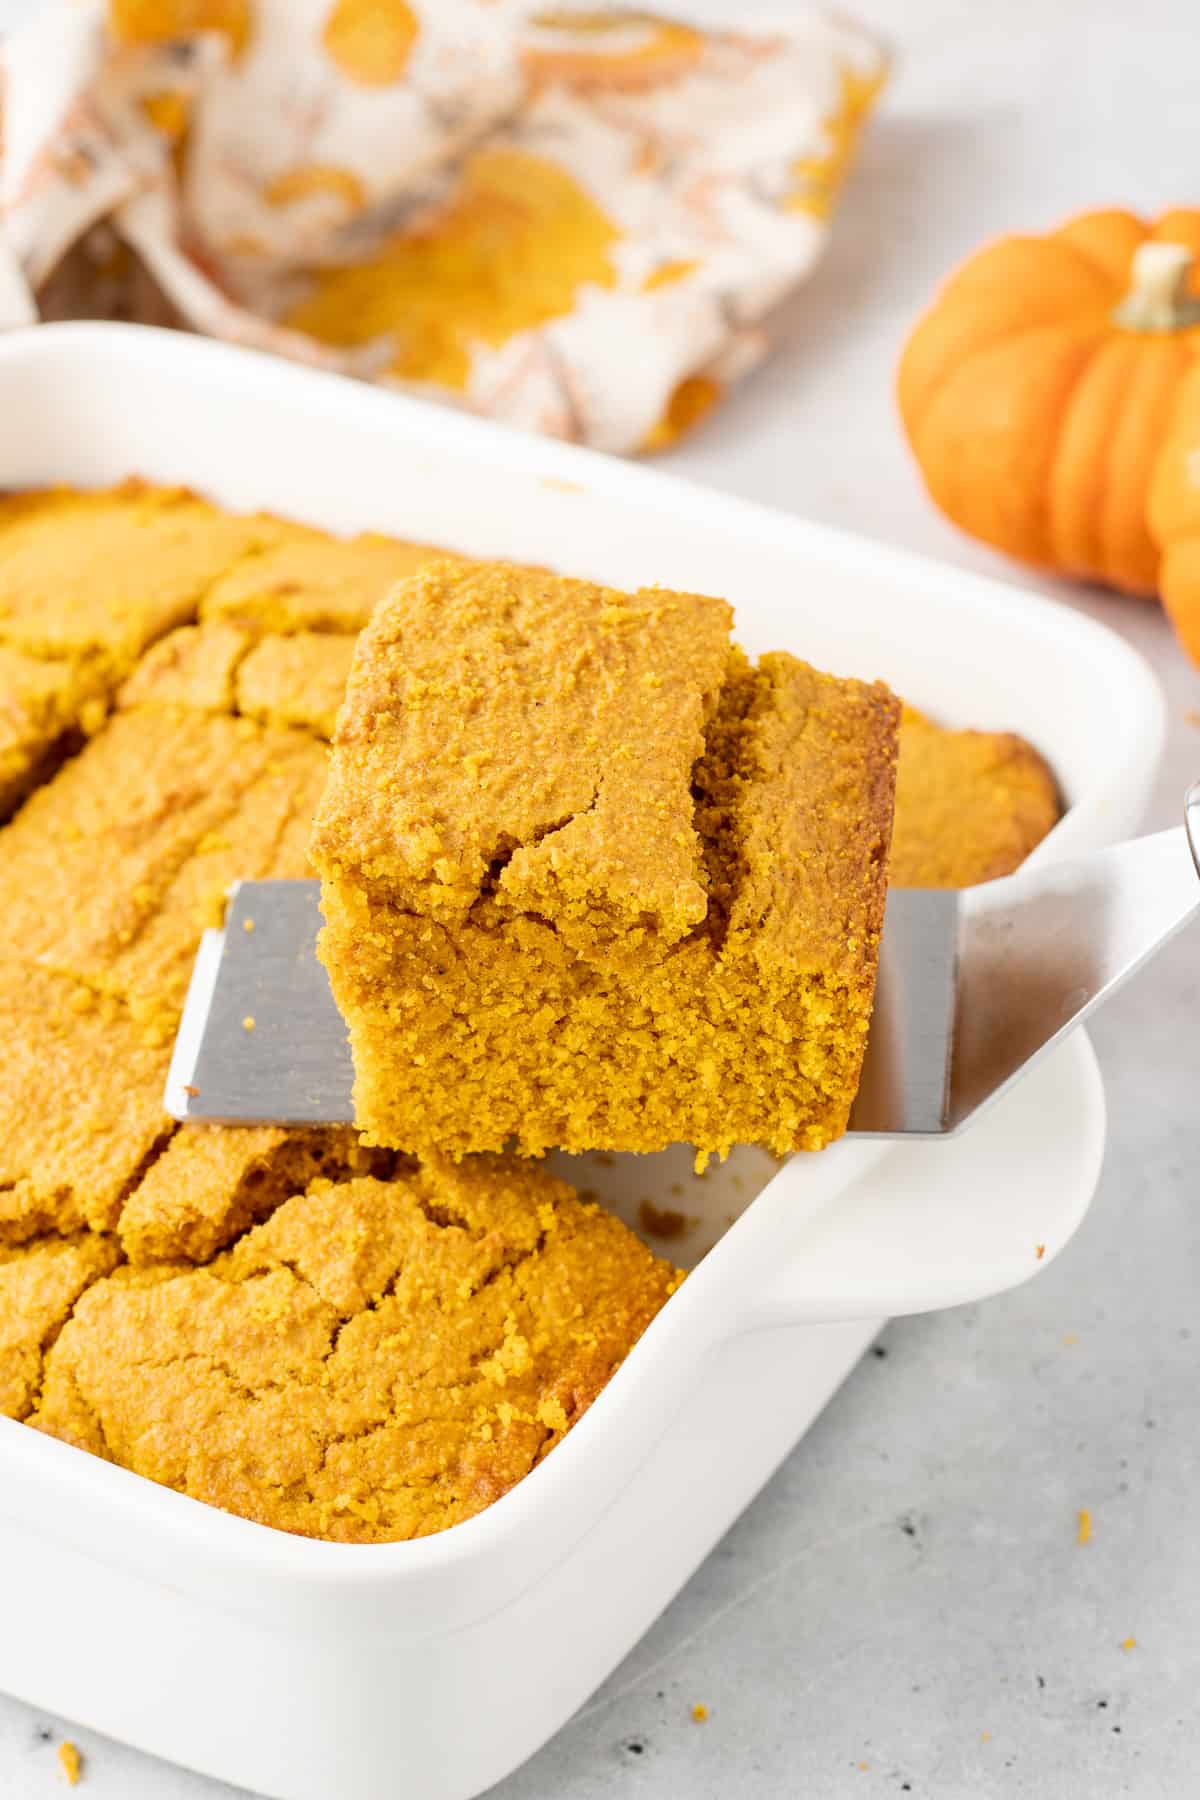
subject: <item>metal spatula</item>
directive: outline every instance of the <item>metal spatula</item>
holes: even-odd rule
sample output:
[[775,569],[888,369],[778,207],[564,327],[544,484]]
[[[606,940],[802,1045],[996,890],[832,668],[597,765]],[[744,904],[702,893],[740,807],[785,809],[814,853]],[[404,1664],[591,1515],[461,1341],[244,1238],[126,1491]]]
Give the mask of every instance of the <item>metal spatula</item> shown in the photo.
[[[1200,786],[1198,782],[1185,799],[1185,826],[960,891],[894,890],[888,896],[875,1005],[861,1085],[849,1125],[853,1133],[890,1137],[945,1136],[959,1131],[1067,1032],[1080,1023],[1200,910]],[[344,1026],[314,947],[321,920],[318,882],[241,882],[233,890],[225,929],[203,934],[168,1077],[165,1107],[174,1117],[225,1123],[335,1124],[353,1121],[353,1071]]]

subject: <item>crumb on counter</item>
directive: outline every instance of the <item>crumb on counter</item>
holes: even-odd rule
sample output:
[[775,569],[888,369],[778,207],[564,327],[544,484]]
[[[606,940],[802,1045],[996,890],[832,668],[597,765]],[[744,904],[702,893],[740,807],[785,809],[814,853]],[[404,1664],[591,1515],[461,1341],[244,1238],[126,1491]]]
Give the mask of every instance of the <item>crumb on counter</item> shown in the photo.
[[703,1723],[707,1721],[709,1717],[709,1709],[704,1703],[698,1702],[691,1707],[691,1718],[696,1723]]
[[59,1746],[57,1754],[62,1772],[68,1784],[73,1787],[79,1783],[82,1774],[83,1760],[80,1752],[72,1741],[64,1740]]
[[254,1030],[256,1025],[256,1018],[252,1015],[246,1015],[242,1021],[243,1029],[248,1032]]
[[1084,1508],[1079,1510],[1077,1522],[1077,1542],[1081,1545],[1085,1545],[1090,1542],[1092,1531],[1092,1518],[1090,1510]]

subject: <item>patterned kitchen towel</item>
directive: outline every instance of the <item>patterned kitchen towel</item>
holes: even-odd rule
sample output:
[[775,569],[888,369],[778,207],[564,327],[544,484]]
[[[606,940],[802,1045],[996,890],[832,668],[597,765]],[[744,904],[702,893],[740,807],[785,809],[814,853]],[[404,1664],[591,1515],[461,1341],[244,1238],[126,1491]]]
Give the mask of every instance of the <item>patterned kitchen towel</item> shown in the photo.
[[768,348],[769,311],[811,269],[826,239],[834,198],[886,66],[878,44],[844,19],[805,9],[729,29],[703,28],[677,13],[553,6],[526,0],[47,0],[0,48],[0,325],[61,316],[106,316],[175,324],[444,399],[509,423],[619,452],[660,447],[677,439]]

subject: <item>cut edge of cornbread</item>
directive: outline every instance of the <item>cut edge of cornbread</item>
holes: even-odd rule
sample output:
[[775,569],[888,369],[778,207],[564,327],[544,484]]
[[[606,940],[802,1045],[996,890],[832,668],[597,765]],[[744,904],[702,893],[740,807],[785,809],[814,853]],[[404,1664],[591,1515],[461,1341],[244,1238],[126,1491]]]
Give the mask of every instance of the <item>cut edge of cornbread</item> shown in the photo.
[[[416,1151],[433,1144],[457,1157],[477,1150],[658,1149],[682,1140],[723,1155],[734,1142],[762,1142],[779,1151],[820,1147],[844,1130],[865,1050],[885,896],[899,704],[882,685],[836,680],[780,653],[752,665],[728,640],[727,609],[722,608],[717,686],[694,688],[696,754],[668,772],[666,818],[687,814],[687,857],[702,903],[682,933],[643,913],[626,935],[578,928],[576,918],[545,904],[544,891],[505,882],[521,846],[486,863],[487,823],[457,839],[453,867],[439,867],[414,840],[430,821],[429,797],[462,790],[443,776],[452,758],[489,753],[486,738],[452,744],[430,784],[412,780],[413,767],[471,693],[486,727],[499,716],[514,749],[531,688],[538,706],[561,697],[519,634],[530,625],[485,568],[467,576],[478,642],[504,649],[515,628],[521,681],[516,699],[495,704],[470,663],[443,678],[425,647],[425,614],[442,618],[465,577],[432,569],[388,598],[361,641],[313,839],[326,919],[319,947],[349,1031],[356,1072],[356,1120],[370,1141]],[[617,609],[631,598],[545,578],[534,620],[576,606]],[[523,815],[511,764],[493,749],[507,821]],[[413,690],[436,695],[433,729],[410,729]],[[487,602],[498,592],[501,631],[488,638]],[[586,786],[595,773],[566,757],[567,775]],[[693,597],[669,595],[683,629]],[[652,795],[651,748],[635,766]],[[555,669],[577,677],[581,665],[555,653]],[[535,765],[535,799],[544,802],[544,767]],[[609,812],[621,855],[628,841]],[[503,687],[509,670],[502,660],[493,685]],[[371,780],[384,784],[371,813]]]
[[1035,746],[1014,733],[945,728],[906,705],[902,718],[890,880],[897,887],[963,888],[1013,873],[1061,818],[1063,805],[1056,777]]

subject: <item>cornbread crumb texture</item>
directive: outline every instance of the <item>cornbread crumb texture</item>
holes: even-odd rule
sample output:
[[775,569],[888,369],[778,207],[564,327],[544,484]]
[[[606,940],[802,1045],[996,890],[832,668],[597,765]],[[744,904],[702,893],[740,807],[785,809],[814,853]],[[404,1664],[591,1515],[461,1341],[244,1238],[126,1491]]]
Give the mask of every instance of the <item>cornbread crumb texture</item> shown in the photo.
[[22,1241],[48,1230],[72,1232],[85,1225],[100,1232],[112,1229],[126,1195],[171,1125],[161,1105],[170,1047],[143,1027],[120,1001],[51,971],[0,959],[0,1026],[5,1052],[0,1088],[0,1242]]
[[78,665],[62,659],[40,659],[0,644],[0,817],[9,815],[30,787],[43,775],[56,752],[67,747],[70,736],[98,729],[105,715],[104,683],[95,664]]
[[352,1130],[292,1130],[274,1127],[225,1128],[187,1123],[179,1129],[124,1206],[118,1225],[122,1249],[133,1264],[176,1259],[202,1263],[319,1176],[343,1178],[380,1167],[380,1153],[365,1150]]
[[339,1184],[319,1179],[209,1264],[197,1269],[123,1267],[85,1292],[46,1356],[42,1395],[32,1422],[39,1428],[211,1504],[293,1532],[360,1543],[415,1537],[453,1525],[497,1500],[551,1450],[594,1399],[681,1278],[614,1220],[529,1163],[481,1159],[457,1166],[435,1161],[386,1182],[366,1175]]
[[320,944],[354,1050],[356,1118],[373,1142],[462,1153],[505,1146],[652,1150],[680,1140],[722,1153],[739,1140],[816,1149],[843,1130],[865,1044],[885,888],[898,706],[884,688],[822,676],[789,656],[765,656],[755,669],[728,642],[730,611],[722,602],[652,589],[630,596],[528,570],[432,565],[390,594],[359,641],[312,843],[327,920]]
[[306,527],[277,522],[274,542],[227,570],[207,591],[200,606],[201,619],[232,621],[259,632],[286,633],[301,631],[357,634],[367,622],[377,602],[392,584],[412,574],[431,558],[444,554],[431,547],[369,533],[342,540]]
[[1062,808],[1054,774],[1030,743],[1012,734],[943,729],[908,707],[902,721],[890,879],[898,887],[959,888],[1012,873],[1058,821]]
[[0,925],[0,958],[54,970],[126,1001],[139,1018],[173,1027],[201,930],[220,921],[227,886],[237,877],[302,876],[307,872],[303,846],[324,771],[324,749],[306,733],[267,731],[247,721],[165,706],[121,713],[45,786],[36,792],[0,837],[0,877],[10,898]]
[[[233,671],[264,630],[357,632],[390,581],[409,573],[434,551],[375,533],[345,540],[274,517],[228,515],[187,492],[132,481],[90,493],[62,488],[0,495],[0,816],[8,815],[57,758],[99,727],[114,696],[120,705],[175,704],[219,712],[235,710]],[[289,710],[286,686],[276,686],[270,717],[329,733],[328,680],[317,698],[318,712]],[[201,611],[215,623],[200,633],[192,622]],[[245,710],[268,717],[257,704]]]
[[117,705],[126,709],[147,705],[166,705],[219,713],[236,711],[234,680],[238,666],[254,642],[252,635],[241,627],[225,624],[180,626],[149,649],[118,693]]
[[[354,1132],[176,1126],[160,1110],[171,1038],[200,930],[220,920],[226,886],[238,876],[301,876],[353,643],[382,590],[431,558],[426,547],[367,537],[342,542],[274,518],[231,519],[187,494],[132,483],[100,495],[52,491],[0,499],[0,812],[21,809],[0,835],[0,1026],[7,1048],[0,1080],[0,1409],[212,1502],[289,1529],[362,1541],[433,1531],[481,1509],[528,1470],[590,1402],[678,1279],[620,1226],[532,1167],[485,1159],[424,1167],[363,1145]],[[576,679],[599,679],[603,705],[564,713],[579,737],[552,778],[602,820],[611,884],[587,887],[588,830],[530,804],[519,759],[497,792],[508,828],[464,914],[412,918],[410,944],[385,897],[347,887],[347,905],[367,929],[353,977],[371,1006],[405,963],[415,1051],[431,1055],[435,1081],[476,1080],[493,1125],[525,1097],[526,1064],[478,1070],[460,1041],[466,1015],[478,1010],[486,1058],[531,1031],[555,1051],[551,1103],[571,1112],[570,1083],[598,1039],[624,1042],[635,1073],[690,1059],[697,1117],[717,1129],[727,1065],[703,1052],[725,1016],[740,1029],[732,1092],[746,1081],[745,1032],[760,1030],[780,962],[774,923],[792,902],[771,844],[815,781],[834,796],[803,842],[809,957],[870,929],[870,908],[830,915],[830,896],[863,872],[837,835],[834,815],[861,778],[846,746],[862,739],[863,715],[788,657],[749,668],[706,624],[681,658],[670,635],[673,596],[635,596],[626,643],[622,595]],[[995,773],[926,727],[943,775],[913,795],[908,816],[930,846],[946,818],[950,763],[962,794]],[[790,1065],[795,1036],[835,1011],[818,981],[770,1014],[768,1073]],[[697,786],[683,801],[657,765],[638,810],[619,801],[645,721],[650,741]],[[687,688],[682,714],[605,688],[648,672],[641,651],[653,639],[660,665]],[[526,682],[534,661],[517,615],[477,669]],[[654,865],[618,842],[633,816],[667,840]],[[487,763],[464,760],[457,798],[443,762],[446,805],[476,792]],[[571,701],[572,684],[552,670],[538,707]],[[429,619],[427,726],[438,705],[433,618]],[[828,1072],[817,1060],[797,1082],[797,1114]],[[531,1007],[512,1013],[513,984],[541,983]],[[649,1134],[679,1123],[663,1112],[636,1124]],[[602,772],[594,801],[579,770]]]
[[0,497],[0,642],[34,656],[96,661],[109,676],[122,678],[150,642],[193,615],[203,595],[222,571],[279,529],[273,520],[224,514],[183,491],[128,483],[115,489],[91,492],[56,489]]
[[111,1238],[89,1231],[66,1236],[46,1236],[20,1246],[0,1246],[0,1416],[24,1420],[40,1397],[44,1357],[82,1292],[94,1281],[111,1272],[119,1260],[119,1250]]
[[248,654],[238,670],[236,689],[237,711],[274,727],[304,727],[326,742],[332,738],[337,713],[344,696],[354,651],[354,639],[301,631],[291,636],[265,636]]
[[452,923],[465,917],[492,877],[500,905],[549,917],[568,941],[583,949],[653,933],[666,945],[680,940],[706,913],[701,847],[693,826],[689,781],[724,674],[731,612],[725,602],[653,589],[630,595],[522,567],[432,563],[388,595],[359,643],[314,839],[321,868],[351,867],[369,886],[417,913]]

